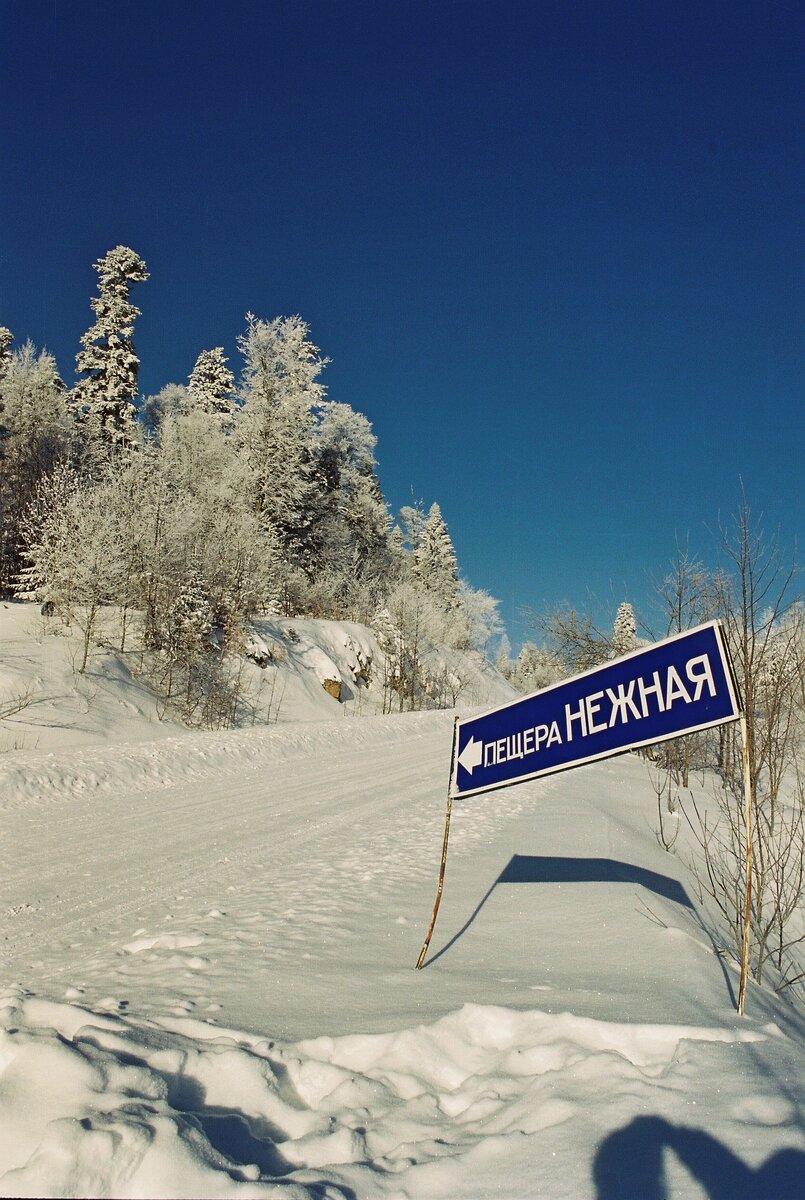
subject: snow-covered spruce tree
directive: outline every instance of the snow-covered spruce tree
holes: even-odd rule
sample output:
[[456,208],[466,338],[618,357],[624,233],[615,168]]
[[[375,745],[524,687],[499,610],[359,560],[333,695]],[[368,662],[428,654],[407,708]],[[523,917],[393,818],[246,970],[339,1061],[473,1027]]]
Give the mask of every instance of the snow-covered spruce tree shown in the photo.
[[133,342],[134,323],[141,311],[130,302],[129,294],[132,284],[145,281],[149,277],[145,262],[130,248],[119,245],[92,264],[99,276],[98,295],[90,301],[97,320],[81,339],[82,348],[76,359],[78,371],[81,376],[72,393],[72,404],[89,440],[99,443],[100,447],[114,449],[135,443],[134,403],[139,365]]
[[388,546],[390,558],[389,573],[390,582],[399,582],[408,575],[410,567],[410,553],[406,547],[404,535],[398,523],[392,529],[388,539]]
[[613,656],[618,657],[635,649],[637,645],[635,616],[631,605],[627,602],[622,602],[619,606],[615,618],[611,641],[611,648]]
[[207,413],[217,415],[225,425],[231,421],[235,407],[235,379],[227,364],[227,360],[222,346],[200,352],[189,378],[187,389],[191,403]]
[[13,335],[9,329],[4,326],[0,326],[0,378],[1,380],[10,364],[11,356],[11,346],[14,339]]
[[388,541],[389,515],[375,471],[375,438],[368,420],[345,403],[328,403],[321,410],[311,448],[312,478],[314,485],[315,515],[309,534],[309,571],[314,578],[314,591],[323,576],[332,582],[331,616],[363,620],[375,609],[382,590],[387,585],[390,560]]
[[250,499],[254,510],[276,536],[290,567],[305,567],[310,527],[314,518],[315,502],[310,453],[315,410],[324,400],[324,388],[318,380],[325,361],[309,337],[309,326],[298,316],[263,321],[247,313],[247,332],[237,340],[245,361],[239,387],[240,406],[234,425],[234,436],[250,472]]
[[500,636],[495,662],[496,669],[503,678],[508,680],[513,677],[514,669],[514,665],[511,659],[511,644],[507,634],[504,633]]
[[422,525],[418,542],[413,549],[412,560],[412,577],[429,591],[446,612],[459,606],[459,585],[457,559],[449,534],[438,504],[433,503]]
[[31,501],[38,481],[53,468],[57,460],[67,451],[69,424],[64,385],[59,376],[54,358],[46,351],[38,353],[30,341],[10,355],[0,382],[0,407],[4,407],[5,440],[4,453],[0,461],[0,592],[9,593],[22,565],[20,557],[20,526],[23,514]]
[[[10,348],[13,341],[13,335],[7,327],[0,325],[0,384],[4,378],[11,360],[11,352]],[[3,413],[4,407],[2,397],[0,394],[0,460],[4,454],[3,444],[7,431],[3,422]]]

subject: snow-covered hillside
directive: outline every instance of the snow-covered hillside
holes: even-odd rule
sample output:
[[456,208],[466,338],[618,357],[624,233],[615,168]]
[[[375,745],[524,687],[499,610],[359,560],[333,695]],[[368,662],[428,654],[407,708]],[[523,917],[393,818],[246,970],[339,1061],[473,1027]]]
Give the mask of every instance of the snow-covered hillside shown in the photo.
[[[745,1020],[733,1013],[737,973],[708,933],[689,875],[653,836],[655,801],[642,763],[632,755],[455,804],[444,899],[426,967],[413,971],[433,902],[444,815],[453,715],[439,712],[345,720],[344,706],[313,688],[306,722],[284,722],[231,732],[195,733],[150,723],[146,696],[136,703],[127,680],[105,677],[68,729],[61,700],[18,715],[40,722],[40,742],[0,756],[0,1194],[84,1196],[272,1196],[286,1200],[389,1198],[643,1200],[745,1197],[794,1200],[803,1188],[804,1022],[790,1005],[751,984]],[[54,652],[49,676],[30,638],[1,642],[0,668],[15,687],[32,656],[41,695],[62,669]]]
[[[112,648],[119,636],[114,613],[99,623],[99,636],[83,675],[75,670],[81,656],[79,635],[66,636],[54,620],[41,615],[38,604],[0,601],[0,753],[10,750],[43,751],[108,742],[149,740],[186,731],[146,684],[139,650],[129,649],[123,654]],[[374,633],[362,624],[309,619],[258,618],[253,623],[241,664],[245,723],[278,724],[333,720],[342,717],[380,715],[386,709],[399,707],[398,697],[385,690],[386,662]],[[465,706],[488,706],[507,701],[517,693],[479,653],[442,650],[428,653],[426,665],[435,679],[445,680]]]

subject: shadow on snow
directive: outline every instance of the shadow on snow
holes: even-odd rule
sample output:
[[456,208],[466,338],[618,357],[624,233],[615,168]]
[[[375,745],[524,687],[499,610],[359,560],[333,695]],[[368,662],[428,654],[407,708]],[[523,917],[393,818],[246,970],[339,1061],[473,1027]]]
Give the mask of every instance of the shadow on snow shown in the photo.
[[425,963],[426,968],[434,963],[460,939],[473,923],[498,885],[527,883],[544,884],[594,883],[622,883],[640,886],[666,899],[692,909],[693,905],[685,890],[677,880],[653,871],[614,859],[543,856],[514,855],[501,873],[484,895],[466,922],[442,948]]
[[666,1182],[663,1156],[670,1149],[693,1178],[700,1184],[709,1200],[801,1200],[805,1175],[805,1153],[791,1148],[778,1151],[756,1169],[746,1164],[719,1141],[701,1130],[672,1124],[660,1117],[636,1117],[623,1128],[609,1135],[598,1149],[593,1166],[593,1180],[596,1187],[596,1200],[673,1200]]

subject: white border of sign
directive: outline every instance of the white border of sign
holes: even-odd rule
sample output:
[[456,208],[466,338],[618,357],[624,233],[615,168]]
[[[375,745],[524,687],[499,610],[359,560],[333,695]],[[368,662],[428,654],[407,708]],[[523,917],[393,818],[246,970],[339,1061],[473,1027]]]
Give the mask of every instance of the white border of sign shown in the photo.
[[[560,766],[546,768],[497,783],[476,788],[457,790],[458,759],[455,755],[452,765],[449,792],[452,798],[457,800],[531,781],[537,778],[570,770],[585,764],[616,756],[651,745],[655,745],[723,724],[741,719],[743,706],[721,622],[715,619],[618,657],[610,662],[623,662],[661,646],[680,640],[710,627],[715,631],[716,639],[734,713],[732,717],[721,717],[677,732],[633,742],[620,750],[608,750],[576,759]],[[457,721],[457,735],[462,726],[516,706],[536,696],[542,696],[568,684],[599,672],[610,663],[606,662],[500,706]]]

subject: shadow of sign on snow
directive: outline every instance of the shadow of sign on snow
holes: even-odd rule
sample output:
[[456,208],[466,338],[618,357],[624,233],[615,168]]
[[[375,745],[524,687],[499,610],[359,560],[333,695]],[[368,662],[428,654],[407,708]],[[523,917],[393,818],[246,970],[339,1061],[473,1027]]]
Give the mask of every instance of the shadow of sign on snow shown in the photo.
[[756,1169],[746,1164],[722,1143],[701,1130],[673,1124],[659,1117],[637,1117],[623,1128],[610,1134],[600,1145],[593,1164],[593,1176],[597,1200],[673,1200],[666,1182],[663,1158],[666,1151],[671,1150],[689,1173],[701,1186],[709,1200],[800,1200],[805,1176],[805,1153],[792,1148],[777,1151]]
[[538,884],[608,883],[615,882],[640,886],[662,897],[692,909],[693,905],[684,888],[677,880],[659,873],[631,864],[612,859],[545,856],[514,855],[498,877],[489,888],[465,923],[442,948],[425,963],[425,968],[433,964],[453,946],[471,926],[498,885],[527,883]]
[[685,890],[677,880],[653,871],[614,859],[514,855],[495,883],[560,883],[617,882],[641,886],[665,898],[691,908],[692,904]]

